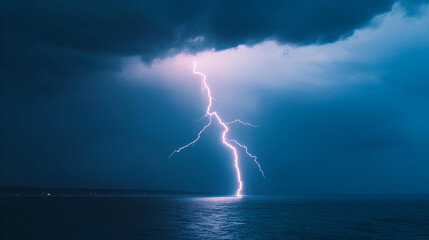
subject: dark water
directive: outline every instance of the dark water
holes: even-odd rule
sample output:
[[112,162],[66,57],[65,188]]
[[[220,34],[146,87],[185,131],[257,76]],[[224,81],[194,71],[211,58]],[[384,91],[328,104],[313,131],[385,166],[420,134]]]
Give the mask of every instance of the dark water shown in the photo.
[[7,197],[1,198],[0,239],[176,239],[429,239],[429,196],[340,196],[334,197],[251,197],[235,198],[217,197],[209,198],[187,197],[78,197],[56,198],[19,198]]

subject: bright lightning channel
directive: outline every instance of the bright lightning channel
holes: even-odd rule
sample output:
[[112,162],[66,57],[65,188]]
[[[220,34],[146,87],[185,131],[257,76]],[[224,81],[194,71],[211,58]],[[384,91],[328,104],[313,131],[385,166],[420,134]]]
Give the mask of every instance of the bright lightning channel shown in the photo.
[[256,126],[246,122],[236,119],[230,122],[225,122],[222,120],[217,112],[212,110],[212,104],[214,99],[211,94],[211,91],[206,81],[206,75],[200,72],[196,72],[196,61],[194,61],[193,66],[193,74],[200,76],[202,87],[207,91],[208,104],[205,116],[209,118],[209,122],[202,129],[198,134],[196,139],[185,145],[175,150],[170,154],[169,158],[176,153],[178,153],[182,150],[192,145],[193,146],[200,138],[202,134],[212,123],[212,119],[214,116],[218,123],[223,127],[222,138],[222,143],[232,151],[234,158],[234,165],[236,173],[238,185],[236,192],[236,196],[242,196],[243,183],[241,177],[241,172],[240,172],[237,149],[232,145],[228,142],[233,142],[238,146],[245,149],[247,155],[252,158],[257,165],[263,177],[265,177],[265,175],[258,161],[257,162],[257,157],[249,153],[247,146],[241,144],[235,140],[231,140],[227,139],[227,134],[229,131],[228,125],[235,123],[240,123],[244,125],[255,127]]

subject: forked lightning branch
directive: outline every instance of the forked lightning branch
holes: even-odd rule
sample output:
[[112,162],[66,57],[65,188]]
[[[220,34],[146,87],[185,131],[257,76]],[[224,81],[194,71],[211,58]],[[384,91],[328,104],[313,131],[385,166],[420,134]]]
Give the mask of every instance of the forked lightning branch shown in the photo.
[[202,84],[203,90],[206,92],[208,100],[208,105],[206,110],[205,117],[208,117],[209,121],[202,129],[194,140],[183,146],[173,151],[169,157],[169,158],[176,153],[177,153],[190,146],[193,146],[200,138],[202,134],[212,123],[214,121],[221,125],[223,129],[221,137],[222,137],[222,142],[226,147],[230,149],[233,154],[234,165],[235,169],[238,186],[236,192],[236,196],[242,196],[243,182],[241,177],[241,173],[239,165],[239,158],[238,154],[237,149],[234,145],[243,148],[248,156],[252,158],[257,165],[261,174],[265,177],[264,173],[261,166],[257,160],[257,157],[249,153],[247,146],[244,145],[235,140],[226,138],[229,131],[228,125],[236,123],[240,123],[247,126],[255,126],[249,123],[237,119],[233,121],[229,122],[224,122],[220,116],[217,112],[212,110],[213,96],[212,98],[211,91],[206,80],[206,75],[200,72],[196,72],[196,61],[194,61],[193,66],[193,73],[199,76]]

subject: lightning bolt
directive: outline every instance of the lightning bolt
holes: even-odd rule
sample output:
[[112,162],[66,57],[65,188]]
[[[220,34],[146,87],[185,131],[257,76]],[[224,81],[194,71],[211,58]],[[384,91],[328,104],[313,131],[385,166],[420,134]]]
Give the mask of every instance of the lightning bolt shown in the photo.
[[230,142],[234,143],[240,147],[245,149],[246,153],[249,157],[253,158],[264,178],[265,176],[260,165],[257,160],[257,157],[249,153],[247,146],[243,145],[239,143],[235,140],[231,140],[227,139],[227,134],[229,131],[228,124],[240,123],[249,126],[256,127],[256,126],[246,122],[236,119],[230,122],[224,122],[216,111],[211,110],[213,101],[214,99],[211,94],[211,91],[206,81],[206,75],[200,72],[196,72],[196,61],[194,61],[193,66],[193,73],[199,76],[201,80],[201,84],[203,89],[207,92],[208,104],[206,109],[206,113],[203,117],[209,117],[209,123],[203,127],[201,131],[198,134],[196,139],[181,147],[175,150],[170,154],[169,159],[176,153],[178,153],[184,149],[194,145],[200,138],[202,134],[212,123],[213,116],[224,129],[221,136],[223,144],[232,151],[234,158],[234,165],[236,173],[237,179],[238,187],[236,191],[236,196],[240,197],[243,187],[243,183],[241,178],[241,174],[239,166],[239,160],[237,150],[234,146],[229,143]]
[[259,170],[264,178],[265,178],[265,175],[261,167],[261,166],[257,160],[257,156],[255,156],[248,152],[248,150],[247,146],[241,144],[235,140],[231,140],[229,141],[233,142],[239,146],[245,149],[246,154],[254,160],[254,161],[257,165],[259,169]]

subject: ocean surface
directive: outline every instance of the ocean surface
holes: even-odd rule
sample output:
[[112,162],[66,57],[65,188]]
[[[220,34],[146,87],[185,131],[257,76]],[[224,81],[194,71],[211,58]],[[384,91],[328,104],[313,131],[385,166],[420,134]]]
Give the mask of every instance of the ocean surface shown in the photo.
[[351,195],[349,196],[306,196],[284,197],[191,197],[187,196],[117,197],[0,197],[0,239],[123,239],[384,239],[429,239],[429,195],[395,196],[382,195],[378,196]]

